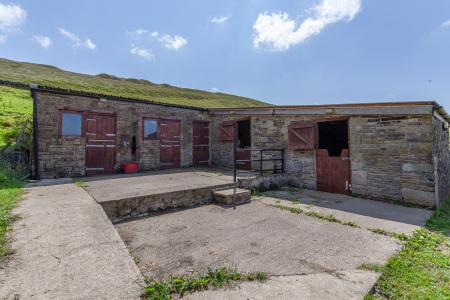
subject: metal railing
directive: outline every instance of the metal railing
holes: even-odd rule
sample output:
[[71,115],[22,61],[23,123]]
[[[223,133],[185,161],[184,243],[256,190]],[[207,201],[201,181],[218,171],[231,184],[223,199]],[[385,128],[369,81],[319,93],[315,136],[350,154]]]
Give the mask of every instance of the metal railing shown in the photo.
[[[285,149],[281,148],[262,148],[258,149],[248,148],[235,148],[234,155],[234,178],[236,182],[237,173],[258,173],[262,176],[267,173],[272,174],[280,174],[285,172]],[[237,159],[237,152],[249,152],[250,159]],[[249,163],[249,167],[244,169],[238,169],[238,164],[244,165]],[[264,168],[268,162],[273,162],[272,166],[268,168]],[[257,158],[253,157],[255,152],[259,154]]]

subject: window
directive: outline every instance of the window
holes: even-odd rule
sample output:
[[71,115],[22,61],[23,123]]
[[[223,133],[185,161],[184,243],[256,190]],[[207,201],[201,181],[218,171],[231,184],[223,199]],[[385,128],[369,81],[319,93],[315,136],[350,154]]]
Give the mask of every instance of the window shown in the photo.
[[144,119],[143,129],[144,139],[157,139],[157,128],[158,124],[156,120],[150,119]]
[[81,113],[73,112],[61,112],[61,123],[60,134],[63,136],[81,136],[82,134],[82,115]]

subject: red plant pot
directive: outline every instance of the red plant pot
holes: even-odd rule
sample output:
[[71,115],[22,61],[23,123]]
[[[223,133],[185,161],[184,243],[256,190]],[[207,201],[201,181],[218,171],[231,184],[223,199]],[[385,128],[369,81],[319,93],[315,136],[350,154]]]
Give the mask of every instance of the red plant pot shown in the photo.
[[138,171],[139,165],[137,162],[131,162],[127,163],[123,163],[122,165],[123,172],[128,174],[131,173],[136,173]]

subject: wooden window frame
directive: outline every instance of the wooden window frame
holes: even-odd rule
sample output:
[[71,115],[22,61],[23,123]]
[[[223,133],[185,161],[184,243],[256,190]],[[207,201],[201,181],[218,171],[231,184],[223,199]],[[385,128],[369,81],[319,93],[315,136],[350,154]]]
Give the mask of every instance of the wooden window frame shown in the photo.
[[[145,140],[159,140],[159,124],[160,120],[159,118],[151,117],[143,117],[142,120],[142,139]],[[147,120],[156,122],[156,137],[154,138],[150,138],[145,136],[145,121],[147,121]]]
[[[86,114],[84,111],[74,110],[64,109],[60,109],[58,112],[58,138],[81,138],[85,136],[85,130]],[[64,113],[75,114],[77,114],[81,116],[81,131],[80,135],[63,135],[62,128],[62,121],[63,115]]]

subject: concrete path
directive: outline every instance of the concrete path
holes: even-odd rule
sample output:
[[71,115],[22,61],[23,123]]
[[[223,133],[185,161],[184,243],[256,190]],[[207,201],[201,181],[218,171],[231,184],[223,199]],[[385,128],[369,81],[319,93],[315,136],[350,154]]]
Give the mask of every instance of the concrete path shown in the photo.
[[14,225],[12,233],[14,254],[9,260],[5,268],[0,270],[0,299],[14,299],[15,295],[22,299],[138,299],[142,292],[143,280],[139,271],[120,237],[102,209],[84,190],[73,184],[58,185],[37,187],[26,189],[26,193],[15,212],[21,217]]
[[[331,214],[343,221],[348,221],[357,223],[360,227],[368,229],[381,229],[392,232],[410,234],[415,230],[424,226],[426,222],[431,216],[433,211],[426,209],[403,206],[384,202],[329,193],[309,190],[304,190],[288,187],[277,190],[269,191],[262,194],[265,195],[258,200],[269,205],[281,205],[300,208],[306,211],[312,211],[327,215]],[[291,203],[293,199],[300,201],[299,205]]]

